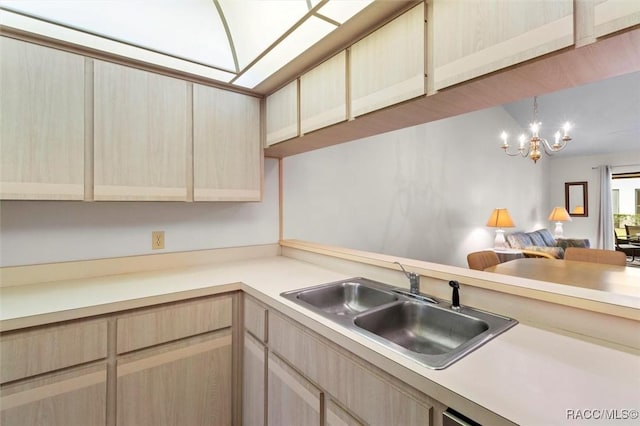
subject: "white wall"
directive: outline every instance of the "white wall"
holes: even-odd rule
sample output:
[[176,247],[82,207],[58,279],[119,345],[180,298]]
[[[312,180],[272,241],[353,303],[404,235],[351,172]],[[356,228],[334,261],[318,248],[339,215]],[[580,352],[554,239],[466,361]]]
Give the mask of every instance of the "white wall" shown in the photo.
[[[160,202],[107,202],[3,201],[0,206],[0,266],[9,266],[169,252],[276,243],[278,239],[278,161],[266,158],[265,165],[264,200],[260,203],[182,203]],[[165,230],[165,250],[151,250],[151,234],[153,230]]]
[[[563,225],[565,238],[589,238],[592,246],[597,247],[597,230],[598,226],[600,187],[598,166],[603,165],[614,166],[613,173],[620,173],[640,170],[640,148],[639,150],[612,154],[575,157],[553,157],[550,162],[550,174],[549,187],[550,205],[555,206],[565,206],[564,182],[588,181],[588,217],[573,217],[571,222],[565,222]],[[573,141],[570,143],[579,143],[579,141]]]
[[502,106],[404,129],[286,158],[283,162],[284,238],[293,238],[466,267],[466,256],[469,252],[493,246],[494,230],[484,226],[495,207],[507,207],[518,229],[529,230],[540,227],[548,227],[547,157],[535,164],[529,159],[506,157],[500,148],[500,132],[504,129],[519,130],[518,126]]

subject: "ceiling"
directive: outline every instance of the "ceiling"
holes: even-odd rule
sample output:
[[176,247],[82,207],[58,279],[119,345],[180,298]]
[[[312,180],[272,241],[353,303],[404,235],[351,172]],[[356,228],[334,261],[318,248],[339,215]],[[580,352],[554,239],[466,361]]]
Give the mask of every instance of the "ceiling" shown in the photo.
[[[553,143],[553,134],[560,129],[564,122],[569,121],[573,127],[570,133],[572,139],[564,150],[553,155],[556,156],[577,156],[602,154],[634,150],[640,152],[640,72],[635,72],[544,95],[538,96],[538,121],[543,123],[539,134]],[[533,98],[528,98],[505,105],[505,109],[523,129],[528,129],[533,116]],[[497,129],[496,134],[496,146],[501,144],[498,134],[503,129]],[[514,135],[519,129],[504,129]],[[512,136],[509,143],[516,142],[516,137]]]
[[393,10],[411,3],[404,0],[377,2],[370,0],[94,0],[0,0],[3,27],[14,28],[69,43],[189,73],[245,89],[254,89],[293,60],[344,25],[360,15],[369,16],[364,26],[371,27],[380,16],[364,13],[365,9]]

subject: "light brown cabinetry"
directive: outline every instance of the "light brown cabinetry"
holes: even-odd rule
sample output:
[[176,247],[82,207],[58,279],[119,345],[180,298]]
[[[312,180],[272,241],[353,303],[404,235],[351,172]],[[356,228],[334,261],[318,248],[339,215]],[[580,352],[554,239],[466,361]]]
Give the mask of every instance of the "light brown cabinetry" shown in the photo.
[[628,28],[635,26],[640,24],[640,2],[633,0],[594,0],[594,33],[595,37],[600,37]]
[[[430,424],[436,402],[405,385],[362,361],[305,330],[281,315],[270,312],[269,322],[270,350],[284,359],[299,371],[310,381],[321,387],[355,418],[360,418],[369,425],[377,425],[401,424],[406,425],[426,425]],[[347,375],[350,380],[343,380]]]
[[298,80],[294,80],[266,98],[266,144],[270,145],[298,136],[299,132],[298,127],[299,118],[298,99]]
[[0,85],[2,93],[0,97],[0,199],[27,199],[82,200],[84,195],[85,95],[85,59],[80,56],[0,36]]
[[107,320],[102,319],[85,321],[76,321],[64,324],[3,333],[0,337],[0,381],[2,385],[0,389],[0,425],[65,425],[104,424],[106,401]]
[[183,201],[187,199],[187,153],[190,148],[190,89],[187,82],[153,73],[102,61],[94,61],[94,200]]
[[472,2],[461,0],[435,0],[432,5],[433,9],[433,35],[434,87],[437,90],[570,46],[574,43],[573,10],[573,0],[561,0],[549,2],[513,2],[506,0],[488,0],[480,2]]
[[256,426],[265,425],[266,392],[265,383],[266,378],[267,354],[265,346],[249,334],[245,331],[244,336],[243,367],[242,412],[243,426]]
[[106,363],[99,365],[75,368],[61,372],[2,386],[0,393],[0,405],[1,409],[0,422],[3,426],[42,426],[105,425],[106,413],[107,373]]
[[323,415],[322,411],[322,393],[301,375],[297,373],[284,362],[270,352],[268,366],[268,425],[315,425],[322,426]]
[[[257,388],[267,393],[267,425],[297,424],[358,425],[362,424],[379,425],[399,424],[406,425],[430,425],[434,415],[445,409],[442,405],[304,327],[271,308],[267,309],[250,297],[245,295],[245,326],[243,414],[244,424],[247,425],[262,414],[260,400],[265,397]],[[257,330],[259,335],[264,328],[262,318],[267,326],[266,345],[253,337]]]
[[230,425],[232,416],[231,402],[232,358],[232,342],[230,329],[209,335],[193,338],[120,357],[117,366],[117,425],[121,426],[196,425]]
[[235,415],[233,405],[234,376],[238,370],[233,355],[234,342],[232,324],[236,294],[224,294],[111,314],[101,317],[1,333],[0,338],[0,425],[30,425],[112,425],[231,425]]
[[300,81],[300,111],[301,133],[305,133],[333,124],[347,120],[346,79],[347,74],[346,61],[346,52],[343,51],[301,76]]
[[354,44],[350,49],[350,84],[351,118],[425,94],[425,33],[424,4],[421,3],[363,39]]
[[224,295],[141,310],[117,317],[117,351],[119,355],[117,359],[117,426],[138,425],[167,425],[184,424],[205,426],[213,424],[230,425],[232,420],[232,296]]
[[193,102],[194,150],[194,201],[259,201],[261,197],[261,176],[260,101],[254,97],[210,87],[194,84]]

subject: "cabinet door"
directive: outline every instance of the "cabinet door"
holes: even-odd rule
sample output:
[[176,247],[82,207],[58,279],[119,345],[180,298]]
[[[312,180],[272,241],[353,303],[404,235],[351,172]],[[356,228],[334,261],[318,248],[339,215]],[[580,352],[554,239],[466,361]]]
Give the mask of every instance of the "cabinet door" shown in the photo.
[[389,376],[371,366],[358,362],[353,357],[346,355],[340,350],[331,346],[322,339],[314,337],[305,329],[299,327],[287,318],[270,311],[269,322],[269,335],[270,349],[293,366],[307,378],[320,386],[344,407],[368,424],[384,426],[394,424],[421,426],[429,425],[432,417],[433,401]]
[[226,331],[144,351],[119,358],[117,366],[117,426],[210,425],[230,425],[232,409],[231,391],[232,371],[232,341],[230,331]]
[[300,100],[301,132],[306,133],[347,119],[346,100],[346,52],[343,51],[302,76],[300,80]]
[[595,36],[600,37],[618,31],[635,26],[640,24],[640,3],[636,0],[595,0],[594,15]]
[[403,101],[425,94],[425,36],[424,3],[417,6],[353,45],[350,49],[350,62],[351,116],[354,117]]
[[187,150],[191,148],[188,136],[189,95],[187,82],[144,71],[95,60],[94,77],[94,199],[99,200],[133,200],[184,201],[187,197]]
[[259,426],[265,424],[266,386],[266,350],[264,346],[247,333],[244,333],[243,385],[243,402],[242,413],[243,425],[250,426]]
[[84,196],[84,152],[85,110],[84,57],[8,38],[0,37],[0,85],[2,93],[0,97],[0,199],[13,199],[83,200]]
[[107,388],[106,365],[99,365],[71,370],[67,370],[63,373],[41,376],[34,380],[17,384],[15,383],[1,388],[0,407],[1,412],[0,423],[4,426],[61,426],[84,425],[105,425],[106,419],[106,392]]
[[321,401],[322,393],[303,377],[298,374],[277,357],[270,353],[268,363],[268,424],[273,426],[282,425],[321,425]]
[[266,144],[270,145],[298,136],[298,81],[295,80],[285,86],[267,97],[266,104]]
[[261,197],[261,155],[260,132],[260,102],[257,98],[237,93],[195,84],[193,96],[194,154],[194,201],[259,201]]
[[329,400],[327,404],[326,411],[326,426],[361,426],[364,424],[359,421],[347,411],[343,408],[338,405],[335,401]]
[[433,25],[434,85],[436,90],[453,85],[557,50],[573,44],[573,0],[535,1],[486,0],[482,1],[448,0],[434,0],[433,5]]

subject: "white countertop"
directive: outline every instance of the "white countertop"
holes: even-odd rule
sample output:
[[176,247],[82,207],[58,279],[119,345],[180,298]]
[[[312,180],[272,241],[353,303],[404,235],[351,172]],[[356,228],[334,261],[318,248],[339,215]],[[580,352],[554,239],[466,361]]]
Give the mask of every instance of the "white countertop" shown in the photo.
[[[2,331],[145,306],[152,304],[235,290],[243,290],[385,370],[444,403],[453,394],[471,401],[515,423],[527,425],[581,424],[567,419],[567,410],[640,410],[640,356],[519,324],[444,370],[431,370],[354,332],[345,329],[279,296],[281,292],[344,279],[349,276],[308,263],[284,257],[270,257],[202,267],[195,267],[12,287],[0,289],[0,327]],[[607,421],[585,421],[581,423],[607,424]],[[638,419],[617,424],[637,424]]]

